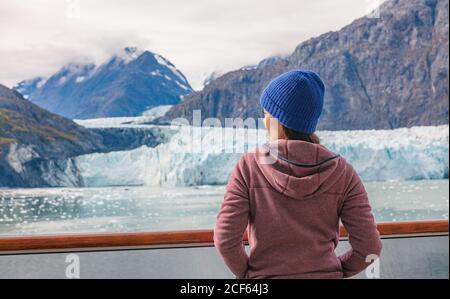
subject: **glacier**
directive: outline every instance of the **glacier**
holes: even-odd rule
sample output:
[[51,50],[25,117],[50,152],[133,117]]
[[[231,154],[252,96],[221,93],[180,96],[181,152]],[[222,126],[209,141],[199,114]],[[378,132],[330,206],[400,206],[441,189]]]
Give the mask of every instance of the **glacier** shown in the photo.
[[[125,186],[162,186],[173,187],[211,185],[223,185],[227,183],[230,173],[244,152],[266,143],[266,134],[264,130],[221,128],[195,128],[181,125],[168,141],[153,148],[145,146],[132,150],[102,154],[98,153],[76,157],[75,162],[86,187]],[[317,132],[322,144],[334,152],[342,155],[353,165],[364,181],[396,181],[438,179],[449,178],[449,125],[441,126],[403,128],[394,130],[340,131],[321,131]]]
[[141,116],[127,117],[111,117],[107,118],[81,119],[73,119],[76,123],[87,128],[93,128],[97,129],[102,128],[147,128],[156,127],[154,126],[144,124],[150,122],[157,118],[162,116],[166,114],[174,105],[162,105],[150,109],[143,112]]

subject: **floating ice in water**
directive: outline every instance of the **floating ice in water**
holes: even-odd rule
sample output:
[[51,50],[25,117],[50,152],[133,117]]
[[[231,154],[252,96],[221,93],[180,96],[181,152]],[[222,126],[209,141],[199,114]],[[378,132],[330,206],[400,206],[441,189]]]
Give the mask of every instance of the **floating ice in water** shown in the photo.
[[[87,186],[121,186],[126,185],[171,186],[223,185],[227,183],[230,174],[236,163],[245,151],[252,149],[266,142],[266,133],[262,130],[251,130],[224,128],[202,128],[200,133],[196,135],[197,130],[190,127],[180,127],[169,143],[162,144],[155,148],[142,147],[134,150],[104,154],[94,154],[77,157],[76,163]],[[322,140],[322,144],[334,152],[342,155],[353,165],[364,181],[415,180],[448,178],[449,170],[449,126],[445,125],[432,127],[417,127],[392,130],[350,131],[323,131],[317,133]],[[193,136],[202,136],[194,139]]]
[[[176,230],[213,229],[225,189],[222,185],[205,187],[162,188],[158,187],[122,187],[63,189],[59,188],[45,189],[26,189],[0,190],[0,235],[50,234],[67,233],[109,232],[159,231]],[[367,182],[366,187],[377,221],[406,221],[432,219],[448,219],[449,207],[449,180],[426,180],[424,181],[392,182]]]

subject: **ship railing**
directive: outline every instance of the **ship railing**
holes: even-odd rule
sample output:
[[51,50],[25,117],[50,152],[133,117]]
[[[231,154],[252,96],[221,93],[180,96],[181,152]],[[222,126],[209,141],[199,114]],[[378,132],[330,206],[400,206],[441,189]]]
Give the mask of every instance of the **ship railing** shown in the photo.
[[[101,233],[77,234],[14,236],[0,236],[0,255],[21,254],[64,252],[90,252],[120,250],[149,249],[179,248],[194,247],[214,247],[213,230],[191,230],[189,231],[134,232],[132,233]],[[409,238],[433,236],[448,236],[449,228],[449,220],[428,220],[426,221],[392,222],[378,223],[378,229],[383,239],[394,238]],[[340,226],[340,238],[346,241],[348,234],[344,227]],[[243,236],[243,242],[248,243],[248,234],[246,231]]]

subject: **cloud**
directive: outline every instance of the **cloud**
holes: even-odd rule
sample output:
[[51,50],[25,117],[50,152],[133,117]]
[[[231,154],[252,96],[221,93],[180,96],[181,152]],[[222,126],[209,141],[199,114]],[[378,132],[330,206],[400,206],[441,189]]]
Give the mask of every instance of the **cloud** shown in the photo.
[[299,0],[95,0],[0,0],[0,82],[10,86],[21,80],[41,75],[47,76],[56,71],[65,63],[89,59],[99,64],[124,46],[135,46],[164,55],[176,65],[188,78],[195,88],[200,88],[204,78],[214,71],[225,72],[246,65],[255,64],[268,56],[291,53],[300,42],[330,30],[336,30],[367,13],[367,8],[372,0],[319,0],[315,1]]

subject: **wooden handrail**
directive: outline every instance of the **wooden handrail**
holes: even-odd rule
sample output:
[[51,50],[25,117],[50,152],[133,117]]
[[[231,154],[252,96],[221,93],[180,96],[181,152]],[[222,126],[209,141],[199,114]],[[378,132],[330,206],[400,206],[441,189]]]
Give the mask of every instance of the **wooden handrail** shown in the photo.
[[[0,237],[0,254],[32,252],[71,251],[102,251],[112,249],[158,248],[203,246],[213,246],[213,231],[209,230],[201,230],[199,231],[188,231],[166,232],[94,234],[78,234],[62,235],[40,236],[24,236]],[[395,222],[387,223],[379,223],[378,228],[383,238],[396,237],[402,236],[407,237],[426,235],[448,235],[449,227],[449,220],[437,220],[435,221]],[[349,235],[341,225],[340,232],[341,238],[345,238]],[[243,237],[243,241],[248,241],[247,232]]]

